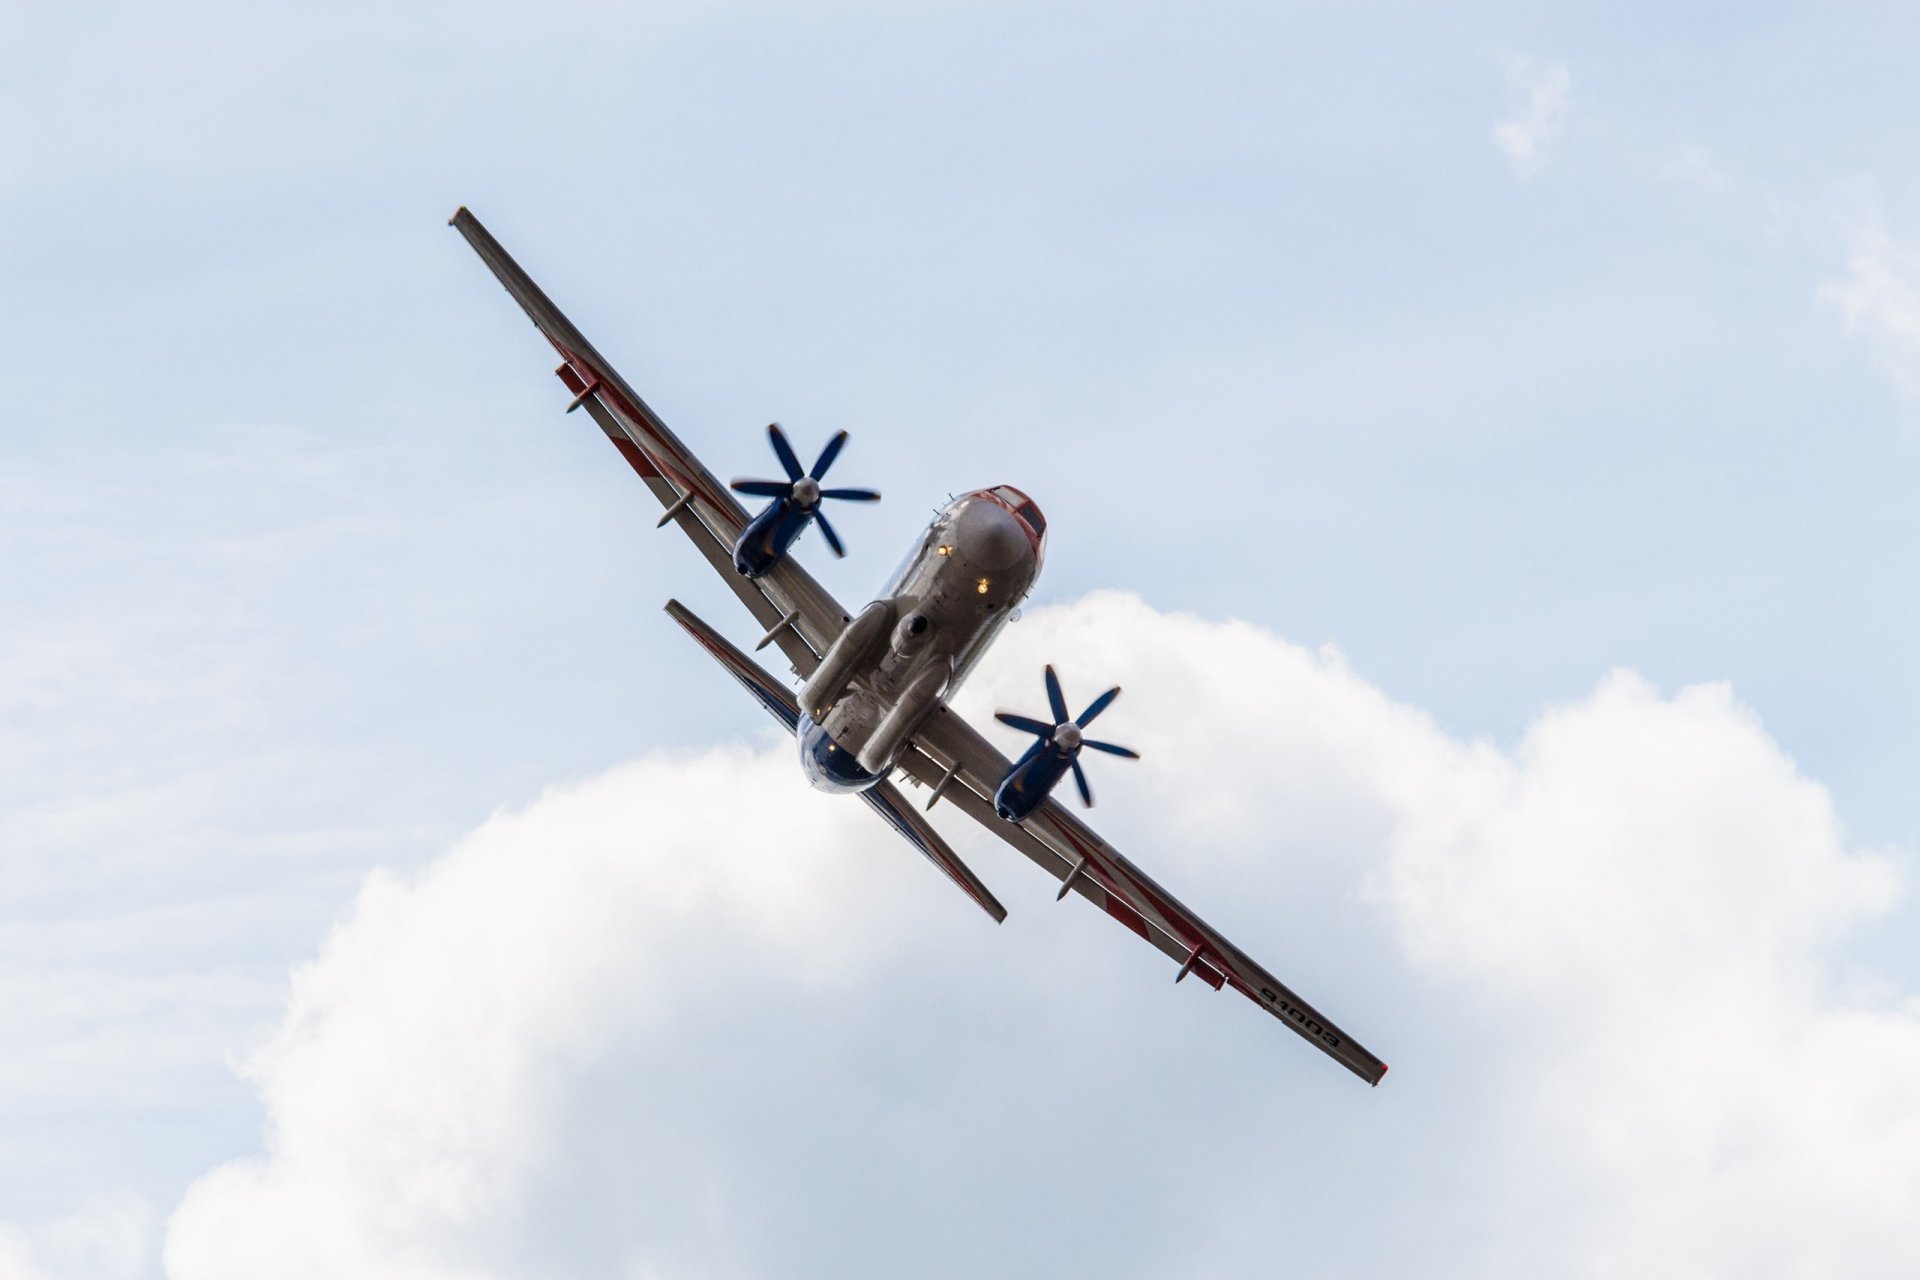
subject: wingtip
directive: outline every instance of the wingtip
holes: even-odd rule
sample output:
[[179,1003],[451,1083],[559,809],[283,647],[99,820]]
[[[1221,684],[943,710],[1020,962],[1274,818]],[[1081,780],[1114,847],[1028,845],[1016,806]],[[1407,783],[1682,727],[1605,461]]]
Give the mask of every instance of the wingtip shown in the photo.
[[457,208],[455,212],[448,220],[447,226],[457,226],[463,219],[471,220],[473,216],[464,204]]

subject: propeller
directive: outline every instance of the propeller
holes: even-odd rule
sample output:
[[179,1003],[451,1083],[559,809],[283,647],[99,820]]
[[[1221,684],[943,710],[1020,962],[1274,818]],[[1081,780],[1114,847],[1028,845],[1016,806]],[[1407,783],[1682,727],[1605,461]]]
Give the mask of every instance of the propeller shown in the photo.
[[880,500],[879,491],[862,488],[822,488],[820,482],[845,445],[849,434],[841,430],[830,439],[810,471],[804,470],[780,426],[773,422],[768,429],[770,443],[787,477],[786,481],[735,479],[730,486],[734,491],[753,496],[792,501],[795,507],[813,519],[836,557],[845,557],[845,547],[820,509],[820,503],[828,499],[867,502]]
[[1077,716],[1070,716],[1059,680],[1052,666],[1045,667],[1045,681],[1049,709],[1055,720],[1051,724],[1009,712],[996,712],[996,720],[1040,738],[1068,760],[1084,806],[1091,808],[1094,802],[1090,787],[1077,757],[1082,749],[1087,748],[1128,759],[1139,759],[1138,753],[1126,747],[1085,737],[1083,730],[1116,699],[1122,690],[1117,686],[1100,695]]

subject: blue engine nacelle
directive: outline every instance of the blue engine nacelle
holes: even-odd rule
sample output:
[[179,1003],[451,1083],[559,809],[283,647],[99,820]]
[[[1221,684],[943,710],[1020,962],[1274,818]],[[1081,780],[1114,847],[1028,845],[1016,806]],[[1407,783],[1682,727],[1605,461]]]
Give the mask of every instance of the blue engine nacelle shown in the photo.
[[734,546],[732,556],[736,570],[748,578],[759,578],[772,570],[788,552],[792,545],[812,520],[813,513],[798,507],[793,500],[782,497],[751,518]]
[[995,792],[994,803],[996,814],[1005,821],[1020,822],[1040,805],[1071,768],[1075,756],[1061,751],[1045,740],[1034,743],[1017,761]]
[[733,549],[733,564],[739,573],[755,579],[774,569],[809,523],[819,523],[822,535],[837,558],[845,554],[843,545],[820,509],[823,500],[876,501],[880,495],[874,490],[859,488],[822,488],[819,483],[848,439],[845,431],[837,433],[829,442],[810,471],[804,471],[777,423],[768,427],[770,443],[785,472],[786,480],[737,479],[730,486],[739,493],[775,499],[771,504],[748,521]]
[[995,811],[1003,820],[1019,822],[1045,801],[1054,786],[1070,771],[1073,775],[1084,806],[1092,807],[1093,794],[1078,758],[1083,748],[1135,760],[1139,754],[1128,748],[1084,737],[1083,730],[1107,708],[1121,692],[1118,685],[1098,697],[1077,717],[1071,717],[1055,670],[1049,665],[1044,671],[1051,723],[1008,712],[996,712],[996,719],[1037,738],[1002,781],[995,793]]

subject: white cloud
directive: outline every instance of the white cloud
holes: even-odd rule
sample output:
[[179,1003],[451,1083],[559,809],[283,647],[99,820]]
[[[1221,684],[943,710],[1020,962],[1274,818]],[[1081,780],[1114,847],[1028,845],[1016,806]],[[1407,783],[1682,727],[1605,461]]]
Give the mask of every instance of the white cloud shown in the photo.
[[1530,175],[1541,161],[1545,147],[1558,136],[1570,104],[1571,75],[1565,64],[1558,62],[1541,64],[1527,58],[1516,58],[1509,67],[1509,80],[1520,99],[1513,114],[1498,123],[1493,132],[1494,141],[1520,177]]
[[33,1229],[0,1222],[0,1280],[131,1280],[144,1273],[152,1245],[154,1229],[152,1209],[135,1197],[122,1197],[95,1201],[75,1212]]
[[1819,294],[1823,302],[1838,309],[1848,332],[1863,341],[1905,396],[1920,397],[1920,240],[1899,237],[1888,231],[1877,208],[1868,204],[1850,226],[1846,271],[1824,283]]
[[1722,686],[1698,686],[1665,700],[1638,678],[1617,673],[1590,700],[1543,717],[1512,757],[1486,755],[1460,771],[1446,790],[1408,806],[1382,886],[1405,928],[1413,956],[1508,999],[1548,1050],[1522,1108],[1591,1194],[1567,1224],[1588,1275],[1632,1273],[1657,1256],[1668,1275],[1891,1275],[1920,1248],[1920,1111],[1907,1092],[1920,1066],[1920,1004],[1860,1005],[1835,994],[1831,955],[1847,927],[1890,906],[1899,884],[1888,861],[1847,852],[1825,789],[1804,778]]
[[[570,1084],[613,1040],[639,1034],[677,1040],[693,1012],[674,997],[693,973],[718,967],[743,984],[771,979],[787,990],[830,979],[849,952],[836,925],[862,898],[855,859],[843,842],[860,813],[814,809],[785,753],[730,748],[694,758],[654,757],[546,796],[522,814],[497,816],[413,882],[377,873],[315,963],[297,973],[283,1026],[247,1067],[270,1109],[269,1158],[216,1170],[196,1186],[175,1218],[166,1253],[170,1273],[182,1276],[443,1276],[491,1274],[484,1262],[522,1206],[528,1178],[553,1152],[546,1136]],[[880,946],[886,933],[867,925],[858,947]]]
[[1443,1275],[1663,1273],[1685,1275],[1895,1275],[1920,1249],[1919,1009],[1837,994],[1846,931],[1889,907],[1899,886],[1890,860],[1848,850],[1829,801],[1721,686],[1664,696],[1628,674],[1541,718],[1514,750],[1457,741],[1320,654],[1248,626],[1159,613],[1125,595],[1031,612],[967,691],[970,708],[1036,705],[1040,662],[1059,661],[1073,701],[1117,680],[1129,690],[1101,726],[1146,759],[1093,762],[1101,828],[1397,1066],[1379,1091],[1367,1091],[1240,1000],[1171,986],[1171,965],[1078,905],[1055,907],[1037,872],[943,820],[1014,913],[996,930],[855,803],[806,794],[786,744],[647,758],[495,818],[412,881],[380,874],[293,989],[283,1026],[247,1068],[270,1114],[266,1152],[202,1177],[170,1222],[166,1267],[175,1280],[320,1276],[960,1274],[1179,1274],[1268,1268],[1275,1237],[1339,1238],[1355,1272]]

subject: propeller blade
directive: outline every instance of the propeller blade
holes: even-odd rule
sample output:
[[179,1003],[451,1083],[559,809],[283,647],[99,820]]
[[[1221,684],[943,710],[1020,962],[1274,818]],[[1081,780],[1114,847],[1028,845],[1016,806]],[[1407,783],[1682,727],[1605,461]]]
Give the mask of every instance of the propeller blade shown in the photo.
[[1003,723],[1020,730],[1043,738],[1050,737],[1053,731],[1053,726],[1030,718],[1012,713],[998,712],[995,718]]
[[745,479],[735,479],[730,486],[734,491],[753,496],[783,499],[791,496],[792,484],[785,482]]
[[864,488],[834,488],[821,490],[821,498],[866,502],[878,501],[882,497],[878,491]]
[[823,477],[844,446],[848,438],[848,433],[844,430],[837,433],[826,445],[809,474],[816,481]]
[[1071,764],[1072,772],[1084,805],[1088,808],[1093,807],[1094,802],[1090,787],[1079,761],[1075,759]]
[[1121,688],[1116,686],[1100,696],[1082,712],[1074,723],[1084,728],[1106,709],[1121,692]]
[[1087,739],[1083,739],[1082,743],[1083,747],[1130,759],[1140,759],[1139,753],[1130,749],[1107,742]]
[[1050,709],[1055,719],[1055,724],[1066,723],[1071,719],[1058,677],[1050,664],[1045,667],[1045,683],[1048,696]]
[[804,472],[798,459],[777,422],[769,425],[768,430],[770,442],[790,481],[800,479]]
[[816,510],[813,517],[826,541],[836,557],[845,557],[844,547],[831,525],[822,513]]

